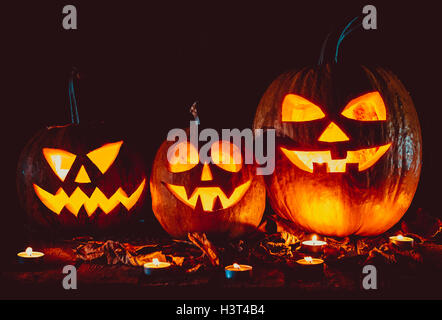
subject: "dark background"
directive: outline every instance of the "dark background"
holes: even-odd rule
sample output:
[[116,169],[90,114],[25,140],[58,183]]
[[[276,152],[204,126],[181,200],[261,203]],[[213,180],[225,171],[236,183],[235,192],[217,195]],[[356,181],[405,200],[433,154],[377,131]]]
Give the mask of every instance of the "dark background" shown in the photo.
[[[256,107],[265,89],[277,75],[287,70],[317,63],[322,44],[328,32],[340,32],[353,17],[362,16],[363,5],[374,4],[378,10],[378,31],[356,31],[345,39],[340,50],[340,60],[367,64],[377,64],[393,70],[409,90],[415,103],[423,132],[423,170],[412,208],[422,207],[436,216],[442,217],[439,207],[440,151],[441,61],[439,14],[438,7],[428,0],[406,4],[402,1],[375,2],[371,1],[293,1],[286,3],[267,1],[263,3],[249,2],[239,5],[233,2],[211,0],[203,3],[190,1],[151,3],[147,1],[32,1],[1,5],[1,78],[0,99],[2,114],[2,197],[1,242],[6,249],[8,244],[23,237],[23,214],[16,195],[15,180],[16,165],[21,149],[37,130],[48,125],[61,125],[70,122],[67,82],[71,67],[76,65],[81,74],[78,96],[81,123],[104,120],[129,133],[139,147],[149,167],[159,146],[171,128],[187,126],[190,118],[188,108],[196,100],[200,101],[199,114],[205,126],[219,128],[251,128]],[[65,31],[62,27],[62,7],[67,4],[75,4],[78,11],[78,30]]]

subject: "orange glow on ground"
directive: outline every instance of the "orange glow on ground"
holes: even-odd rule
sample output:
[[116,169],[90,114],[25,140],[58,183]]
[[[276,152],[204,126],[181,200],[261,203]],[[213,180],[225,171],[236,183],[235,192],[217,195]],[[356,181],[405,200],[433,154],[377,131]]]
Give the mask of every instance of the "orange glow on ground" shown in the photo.
[[78,187],[74,191],[69,197],[61,187],[55,195],[48,192],[34,184],[34,189],[38,197],[48,209],[58,214],[59,214],[65,206],[70,212],[77,216],[80,209],[83,205],[89,216],[93,214],[99,206],[105,214],[111,212],[119,203],[123,204],[128,211],[134,206],[140,197],[144,189],[145,183],[145,178],[131,196],[128,197],[125,191],[120,188],[108,199],[99,188],[96,187],[90,198]]
[[244,195],[248,189],[252,181],[248,181],[243,184],[235,188],[235,189],[230,197],[227,197],[223,191],[218,187],[197,187],[189,198],[186,191],[185,187],[176,185],[166,184],[167,188],[171,191],[171,193],[181,201],[192,208],[195,209],[198,198],[202,199],[201,200],[202,206],[204,211],[212,212],[214,208],[215,200],[219,198],[223,209],[227,209],[237,203]]
[[282,105],[282,122],[299,122],[310,121],[320,119],[325,117],[325,115],[319,107],[306,99],[300,96],[293,94],[287,94],[284,99]]
[[281,147],[281,151],[286,155],[288,159],[300,169],[313,173],[313,163],[327,163],[327,172],[333,173],[340,172],[346,172],[346,163],[358,163],[358,171],[363,171],[375,164],[390,147],[391,143],[382,146],[354,151],[348,151],[346,159],[331,159],[331,151],[299,151],[289,150]]

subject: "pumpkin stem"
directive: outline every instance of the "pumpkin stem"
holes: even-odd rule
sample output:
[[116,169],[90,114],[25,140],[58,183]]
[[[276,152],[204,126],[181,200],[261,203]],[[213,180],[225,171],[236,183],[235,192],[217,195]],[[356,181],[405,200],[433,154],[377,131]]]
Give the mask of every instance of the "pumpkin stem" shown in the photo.
[[326,49],[328,40],[331,34],[332,33],[328,33],[322,45],[320,55],[318,61],[318,65],[322,65],[324,61],[325,49]]
[[340,45],[346,36],[350,34],[353,31],[362,25],[361,23],[360,23],[353,28],[349,30],[348,31],[349,27],[360,17],[356,17],[350,21],[343,30],[338,39],[337,46],[336,44],[335,59],[334,57],[335,63],[337,63],[339,48]]
[[195,101],[190,108],[189,111],[193,116],[194,117],[194,121],[196,121],[199,125],[200,123],[199,118],[197,112],[197,107],[198,101]]
[[75,95],[74,82],[74,77],[80,78],[77,69],[73,67],[69,81],[68,86],[69,100],[70,104],[71,118],[71,123],[75,124],[79,124],[80,123],[78,109],[77,103]]

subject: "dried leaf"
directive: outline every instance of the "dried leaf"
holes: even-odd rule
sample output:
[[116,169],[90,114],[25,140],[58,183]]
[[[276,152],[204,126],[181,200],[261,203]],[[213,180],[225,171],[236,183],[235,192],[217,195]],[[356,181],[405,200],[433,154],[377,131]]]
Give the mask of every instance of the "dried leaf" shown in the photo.
[[193,273],[197,271],[202,267],[203,267],[203,264],[200,263],[198,264],[193,267],[186,270],[186,273]]
[[183,257],[174,256],[170,256],[174,264],[178,266],[182,266],[184,262],[185,258]]
[[[290,245],[286,244],[286,240],[283,238],[282,233],[278,233],[269,236],[261,241],[258,246],[267,254],[274,257],[280,257],[285,259],[293,257],[292,249]],[[290,241],[294,239],[288,235],[290,234],[285,233],[284,237]]]
[[382,250],[382,246],[381,248],[375,248],[370,251],[366,260],[365,259],[365,264],[369,263],[374,259],[377,257],[381,257],[385,261],[388,263],[397,263],[397,261],[394,254],[389,254],[384,251],[386,250]]
[[[161,250],[158,250],[144,254],[140,253],[144,248],[151,247],[151,245],[143,246],[131,246],[130,244],[117,242],[115,241],[109,240],[104,243],[100,242],[90,242],[80,246],[75,249],[77,259],[88,261],[96,260],[101,258],[105,259],[106,263],[111,265],[121,263],[126,265],[141,266],[155,258],[156,258],[160,261],[167,261],[166,255],[163,254]],[[182,263],[179,257],[170,256],[170,258],[175,264]]]
[[286,242],[284,243],[287,247],[289,245],[293,245],[299,243],[300,243],[300,239],[296,236],[287,232],[283,231],[282,233],[281,231],[281,238]]
[[204,233],[200,233],[195,232],[191,233],[188,233],[188,236],[189,240],[202,250],[204,254],[208,257],[210,261],[213,266],[218,266],[219,264],[219,259],[218,254],[216,249],[210,241],[209,241]]
[[373,248],[378,247],[385,243],[386,239],[384,235],[382,235],[377,237],[373,237],[365,238],[367,237],[357,239],[356,242],[356,246],[357,254],[360,255],[364,255],[369,254],[369,253]]
[[432,216],[420,207],[415,214],[414,219],[410,220],[404,220],[401,225],[401,228],[404,233],[414,234],[419,236],[419,238],[427,240],[434,238],[439,233],[442,231],[442,224],[441,220],[437,218]]

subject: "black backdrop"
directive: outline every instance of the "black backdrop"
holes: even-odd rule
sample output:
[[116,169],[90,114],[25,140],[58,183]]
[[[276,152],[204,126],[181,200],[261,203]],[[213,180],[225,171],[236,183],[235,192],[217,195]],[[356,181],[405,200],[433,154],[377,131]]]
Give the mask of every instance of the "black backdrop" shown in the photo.
[[[23,238],[22,214],[15,190],[15,172],[18,156],[25,143],[38,129],[48,125],[70,122],[66,80],[73,65],[82,73],[78,91],[81,122],[105,120],[130,133],[142,151],[149,167],[159,146],[170,128],[187,126],[189,118],[188,107],[198,99],[200,117],[205,126],[220,128],[242,128],[251,127],[255,110],[262,94],[271,81],[283,71],[316,63],[323,40],[328,32],[341,30],[351,19],[361,14],[364,4],[375,4],[378,10],[378,31],[356,31],[345,39],[340,50],[341,59],[369,64],[374,63],[390,68],[398,75],[412,95],[418,112],[423,132],[424,161],[420,184],[412,206],[425,208],[434,215],[442,216],[438,204],[440,169],[437,159],[440,155],[440,80],[439,12],[433,3],[422,1],[406,4],[402,1],[375,2],[341,1],[292,1],[283,4],[272,1],[242,3],[209,0],[201,3],[190,1],[151,3],[147,1],[18,1],[14,4],[1,4],[1,78],[0,99],[2,114],[2,204],[1,232],[2,240]],[[62,27],[62,6],[73,3],[78,9],[78,30],[65,31]]]

